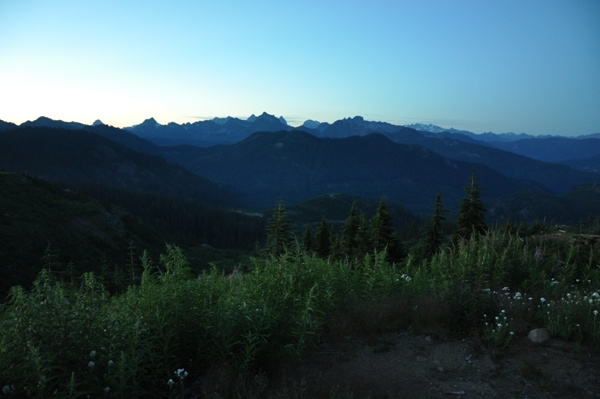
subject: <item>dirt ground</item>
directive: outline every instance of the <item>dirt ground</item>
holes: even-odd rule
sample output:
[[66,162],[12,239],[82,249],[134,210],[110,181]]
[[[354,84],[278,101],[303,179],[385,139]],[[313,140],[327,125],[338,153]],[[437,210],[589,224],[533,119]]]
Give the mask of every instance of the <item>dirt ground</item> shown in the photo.
[[[555,339],[541,345],[532,343],[525,337],[515,338],[508,348],[496,351],[480,343],[478,339],[444,340],[424,335],[413,335],[409,333],[380,335],[372,340],[346,338],[346,342],[329,343],[324,342],[309,360],[282,368],[279,381],[296,385],[302,378],[307,387],[316,387],[325,397],[382,398],[531,398],[600,398],[600,354],[585,347]],[[339,396],[330,394],[336,390],[340,392]]]

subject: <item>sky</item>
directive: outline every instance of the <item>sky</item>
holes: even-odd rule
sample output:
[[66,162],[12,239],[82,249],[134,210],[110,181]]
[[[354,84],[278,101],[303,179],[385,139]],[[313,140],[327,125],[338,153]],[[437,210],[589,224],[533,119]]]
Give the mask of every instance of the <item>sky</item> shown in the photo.
[[600,133],[600,0],[483,0],[355,1],[351,0],[227,1],[0,0],[0,119],[18,124],[41,116],[90,124],[97,119],[116,127],[133,126],[152,116],[160,123],[181,123],[227,116],[245,118],[265,112],[286,118],[290,125],[299,125],[307,119],[325,122],[360,115],[367,120],[399,124],[426,123],[476,132],[576,135]]

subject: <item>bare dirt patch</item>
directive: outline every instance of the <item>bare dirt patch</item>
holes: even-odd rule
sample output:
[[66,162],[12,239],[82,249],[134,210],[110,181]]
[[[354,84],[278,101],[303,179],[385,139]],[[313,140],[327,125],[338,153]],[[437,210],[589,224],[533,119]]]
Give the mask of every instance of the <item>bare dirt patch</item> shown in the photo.
[[525,337],[515,339],[508,348],[500,350],[490,349],[477,339],[445,340],[424,335],[414,335],[410,333],[380,335],[376,338],[368,340],[347,338],[345,342],[333,344],[325,342],[308,360],[288,365],[282,369],[277,383],[297,387],[302,380],[313,396],[332,397],[331,392],[335,391],[344,392],[338,397],[369,398],[447,398],[451,397],[480,398],[600,398],[600,361],[598,351],[592,352],[587,348],[555,339],[544,345],[533,344]]

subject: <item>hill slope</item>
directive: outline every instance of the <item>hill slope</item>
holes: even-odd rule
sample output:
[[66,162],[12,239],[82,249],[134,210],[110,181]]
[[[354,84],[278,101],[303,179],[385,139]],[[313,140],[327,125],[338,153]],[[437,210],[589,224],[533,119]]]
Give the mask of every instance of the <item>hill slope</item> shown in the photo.
[[[378,199],[384,194],[392,201],[400,203],[412,211],[430,214],[437,192],[443,191],[449,208],[456,209],[474,163],[452,161],[420,146],[410,146],[394,143],[381,134],[348,137],[343,139],[318,138],[302,131],[256,133],[240,143],[227,146],[216,146],[208,148],[186,147],[173,148],[164,154],[169,160],[179,162],[191,171],[236,189],[250,205],[264,209],[269,209],[280,194],[287,203],[295,203],[324,194],[340,192]],[[483,165],[478,165],[478,172],[486,196],[492,199],[527,187],[542,191],[550,191],[539,184],[510,179]]]
[[144,248],[156,256],[163,250],[166,239],[162,234],[122,209],[61,188],[43,180],[19,174],[0,172],[0,256],[0,298],[4,298],[8,288],[14,285],[28,286],[48,261],[41,260],[49,243],[54,250],[53,271],[66,279],[71,277],[66,263],[74,262],[74,276],[78,276],[84,271],[93,271],[100,272],[103,264],[112,272],[115,265],[120,269],[124,268],[128,260],[128,248],[132,242],[136,252],[136,260]]
[[8,171],[21,172],[51,180],[70,182],[84,181],[97,183],[133,191],[173,195],[217,206],[232,206],[239,205],[236,194],[204,178],[197,176],[178,165],[170,164],[161,157],[137,152],[91,132],[76,130],[25,127],[7,131],[0,132],[0,166]]

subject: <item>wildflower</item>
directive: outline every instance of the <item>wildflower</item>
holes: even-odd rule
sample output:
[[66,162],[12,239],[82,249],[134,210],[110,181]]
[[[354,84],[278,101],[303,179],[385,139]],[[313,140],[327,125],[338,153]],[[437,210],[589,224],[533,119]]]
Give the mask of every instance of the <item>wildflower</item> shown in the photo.
[[521,294],[520,292],[516,292],[513,298],[514,300],[518,300],[521,299]]
[[108,361],[108,366],[112,366],[113,365],[113,361],[111,360]]
[[91,360],[88,364],[88,367],[93,368],[95,365],[96,364],[92,361]]
[[534,299],[531,297],[529,297],[528,300],[531,301]]
[[509,334],[512,336],[514,336],[514,332],[512,330]]
[[547,300],[543,297],[539,299],[541,300],[540,301],[543,303]]
[[93,357],[91,358],[95,357],[96,353],[95,349],[94,351],[93,349],[90,353],[90,357]]
[[10,393],[11,391],[9,386],[7,385],[8,386],[4,386],[2,390],[2,393],[5,394],[5,395]]
[[110,389],[109,387],[105,387],[104,390],[105,393],[109,393]]
[[537,250],[534,255],[534,259],[535,261],[539,261],[543,260],[543,255],[541,251],[541,249],[537,249]]
[[498,323],[497,327],[498,326],[500,328],[503,326],[502,323]]
[[502,288],[502,291],[509,291],[510,290],[509,287],[506,286]]
[[182,368],[180,369],[178,369],[175,373],[180,379],[184,379],[188,374],[189,373]]
[[175,383],[174,382],[172,379],[169,379],[167,382],[168,385],[171,386]]
[[595,317],[596,316],[598,315],[598,310],[594,310],[593,312]]

